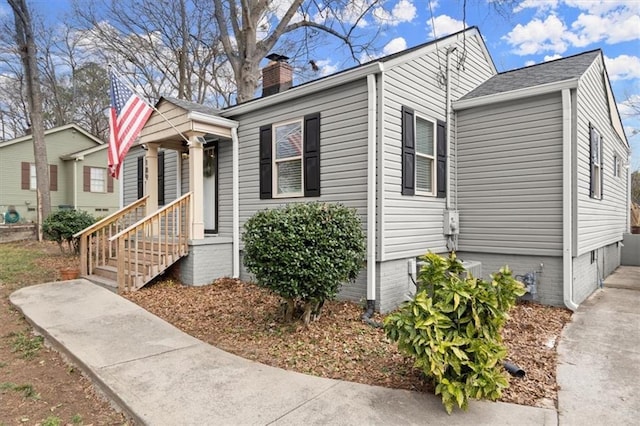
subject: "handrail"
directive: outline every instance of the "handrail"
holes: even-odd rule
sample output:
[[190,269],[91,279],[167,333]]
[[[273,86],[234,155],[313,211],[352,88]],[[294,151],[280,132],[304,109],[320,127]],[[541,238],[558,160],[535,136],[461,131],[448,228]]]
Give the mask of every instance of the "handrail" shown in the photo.
[[119,292],[138,289],[162,272],[181,257],[188,253],[188,244],[190,228],[191,191],[180,197],[169,204],[115,234],[108,239],[108,246],[115,246],[116,276]]
[[152,219],[153,217],[161,215],[164,212],[172,208],[176,204],[180,202],[184,199],[191,196],[192,192],[188,192],[182,196],[153,213],[141,219],[137,222],[133,224],[109,238],[109,242],[113,242],[120,237],[146,222]]
[[81,275],[85,277],[91,275],[96,267],[106,266],[116,251],[114,246],[108,242],[108,238],[113,234],[119,232],[121,228],[126,228],[131,221],[137,221],[139,217],[144,216],[148,197],[144,197],[135,201],[126,207],[108,216],[102,220],[78,233],[80,246],[80,263]]
[[115,212],[109,215],[97,222],[73,235],[73,238],[77,238],[82,236],[87,235],[100,228],[105,227],[114,222],[124,216],[132,210],[140,206],[145,204],[149,196],[147,195],[135,201],[122,209]]

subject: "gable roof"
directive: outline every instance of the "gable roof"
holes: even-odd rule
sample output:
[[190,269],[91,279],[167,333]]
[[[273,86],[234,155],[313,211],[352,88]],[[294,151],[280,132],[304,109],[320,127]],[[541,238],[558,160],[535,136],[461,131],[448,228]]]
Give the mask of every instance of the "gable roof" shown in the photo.
[[407,62],[419,56],[460,40],[473,37],[477,38],[481,48],[489,64],[495,72],[495,66],[478,28],[474,26],[465,29],[387,56],[382,57],[326,76],[297,85],[285,91],[268,96],[255,98],[246,102],[225,108],[219,111],[220,116],[231,117],[306,95],[318,92],[363,78],[370,74],[377,74]]
[[[70,130],[74,130],[81,133],[89,139],[93,141],[99,145],[103,145],[104,141],[91,134],[77,125],[73,123],[49,129],[44,132],[45,137],[48,135],[53,134],[64,131]],[[12,139],[4,142],[0,142],[0,148],[27,141],[31,141],[34,136],[30,134],[21,137]]]
[[193,102],[172,97],[161,97],[157,104],[159,104],[163,99],[189,112],[197,112],[209,115],[219,115],[220,110],[213,108],[200,104]]
[[575,55],[500,73],[492,77],[459,99],[465,100],[528,88],[553,83],[569,80],[576,79],[586,72],[589,67],[602,52],[598,49]]

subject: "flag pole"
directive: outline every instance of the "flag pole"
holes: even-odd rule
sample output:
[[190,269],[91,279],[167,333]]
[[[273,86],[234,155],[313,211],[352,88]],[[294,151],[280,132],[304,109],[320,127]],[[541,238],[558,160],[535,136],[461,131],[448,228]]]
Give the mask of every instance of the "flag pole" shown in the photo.
[[178,130],[168,118],[153,105],[146,101],[146,97],[141,96],[137,89],[126,80],[123,75],[116,70],[110,63],[108,66],[110,71],[113,72],[120,81],[131,90],[138,95],[138,97],[157,113],[173,128],[176,133],[180,135],[187,144],[190,144],[191,142],[183,133]]

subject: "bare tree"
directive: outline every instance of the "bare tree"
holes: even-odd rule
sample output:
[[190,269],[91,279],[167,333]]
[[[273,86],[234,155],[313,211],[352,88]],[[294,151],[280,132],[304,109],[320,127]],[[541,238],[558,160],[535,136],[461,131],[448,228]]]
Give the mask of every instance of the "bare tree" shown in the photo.
[[36,46],[30,13],[25,0],[7,0],[14,13],[15,31],[15,37],[23,66],[26,80],[26,88],[33,142],[36,173],[37,215],[38,239],[42,241],[42,222],[49,214],[51,210],[50,190],[49,169],[44,134],[43,116]]
[[337,38],[347,46],[354,61],[359,62],[359,54],[368,50],[375,35],[369,35],[363,39],[357,40],[362,31],[356,31],[364,19],[372,14],[376,6],[382,4],[381,0],[345,1],[339,0],[322,3],[310,0],[293,0],[286,9],[277,9],[282,3],[269,0],[248,1],[242,0],[214,0],[214,12],[220,33],[220,39],[233,70],[237,87],[237,103],[245,102],[253,98],[260,81],[260,72],[259,65],[263,58],[280,42],[286,41],[286,36],[302,29],[312,30],[306,36],[302,35],[302,44],[309,43],[309,38],[321,33]]

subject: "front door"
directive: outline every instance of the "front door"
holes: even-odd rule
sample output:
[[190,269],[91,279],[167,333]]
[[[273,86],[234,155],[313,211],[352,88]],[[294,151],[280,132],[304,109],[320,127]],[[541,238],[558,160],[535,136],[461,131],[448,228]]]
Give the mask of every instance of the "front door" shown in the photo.
[[204,205],[204,222],[205,234],[213,234],[217,233],[217,174],[218,170],[217,163],[217,144],[204,147],[203,163],[203,185],[204,195],[203,199]]

